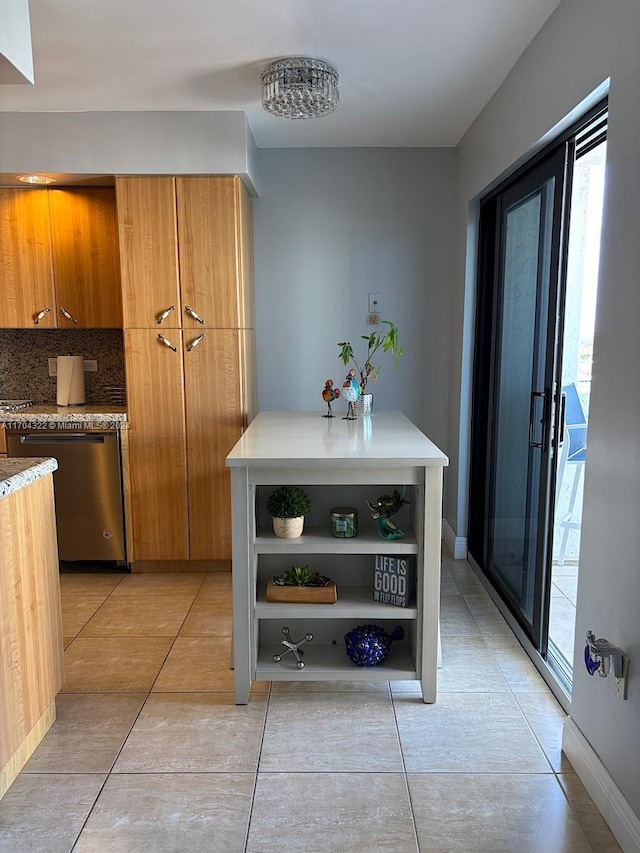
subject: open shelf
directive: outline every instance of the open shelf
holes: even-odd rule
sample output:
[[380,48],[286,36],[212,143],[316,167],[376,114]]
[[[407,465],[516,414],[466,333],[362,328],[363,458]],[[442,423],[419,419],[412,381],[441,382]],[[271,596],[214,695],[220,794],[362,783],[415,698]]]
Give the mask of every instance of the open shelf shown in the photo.
[[[442,467],[448,463],[445,455],[400,412],[382,412],[346,425],[336,423],[333,428],[315,413],[259,412],[226,460],[231,469],[233,546],[235,703],[246,704],[249,700],[251,680],[296,681],[421,681],[424,702],[434,702],[436,693],[442,501]],[[333,604],[266,602],[267,579],[303,563],[337,583],[337,601]],[[293,539],[277,538],[265,505],[274,486],[294,483],[309,491],[311,506],[301,537]],[[404,638],[394,642],[386,659],[376,667],[358,667],[346,655],[344,638],[355,626],[373,623],[392,636],[397,626],[404,630]],[[403,535],[394,541],[381,538],[376,521],[365,508],[372,497],[407,486],[407,503],[394,518]],[[333,507],[350,506],[359,510],[358,535],[350,539],[331,536],[330,514]],[[299,670],[291,653],[276,664],[272,655],[284,652],[281,642],[285,626],[295,642],[309,632],[314,638],[304,646],[304,667]],[[407,608],[373,601],[375,582],[386,590],[408,591],[412,602]],[[382,579],[375,576],[377,556],[399,558],[397,566],[384,561]]]
[[418,553],[418,544],[412,531],[406,531],[403,538],[395,540],[383,540],[374,532],[364,532],[353,538],[345,539],[333,537],[327,529],[306,527],[303,535],[295,539],[285,539],[276,537],[270,528],[265,527],[258,530],[254,543],[254,552],[258,554],[282,553],[303,554],[321,553],[326,554],[385,554],[394,555]]
[[299,670],[291,653],[287,653],[279,663],[273,662],[273,655],[282,653],[283,649],[282,645],[268,645],[260,647],[256,669],[256,680],[287,681],[314,681],[358,681],[415,680],[418,676],[408,645],[397,644],[393,646],[387,657],[381,664],[371,667],[364,667],[356,665],[347,657],[344,645],[330,646],[315,645],[311,643],[304,646],[304,656],[305,667]]
[[332,619],[341,618],[378,621],[383,619],[396,620],[416,619],[418,615],[417,606],[399,607],[374,601],[371,586],[339,586],[337,592],[338,600],[333,604],[311,604],[267,602],[265,596],[266,586],[261,586],[255,608],[255,616],[260,619],[291,619],[295,618]]

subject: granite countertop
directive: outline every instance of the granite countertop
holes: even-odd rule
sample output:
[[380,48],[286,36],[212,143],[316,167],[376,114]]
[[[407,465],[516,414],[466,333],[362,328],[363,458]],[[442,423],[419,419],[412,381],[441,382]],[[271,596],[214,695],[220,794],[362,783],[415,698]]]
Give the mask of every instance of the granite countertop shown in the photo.
[[31,483],[56,470],[59,466],[55,458],[12,458],[10,459],[0,459],[0,498],[5,497]]
[[107,404],[88,404],[77,406],[58,406],[54,404],[44,404],[40,403],[25,409],[9,412],[0,413],[0,423],[8,424],[14,424],[23,429],[36,428],[46,425],[51,428],[63,428],[67,425],[80,423],[89,429],[110,429],[117,428],[128,421],[126,408]]

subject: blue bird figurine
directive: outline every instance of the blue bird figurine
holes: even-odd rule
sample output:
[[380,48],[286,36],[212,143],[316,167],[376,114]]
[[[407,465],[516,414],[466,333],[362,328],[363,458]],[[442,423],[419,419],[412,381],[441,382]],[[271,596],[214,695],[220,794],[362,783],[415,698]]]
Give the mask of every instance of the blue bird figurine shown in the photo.
[[354,405],[360,397],[360,387],[355,378],[356,374],[356,370],[352,368],[347,375],[343,385],[342,395],[348,404],[347,416],[342,419],[349,420],[355,420],[356,418]]

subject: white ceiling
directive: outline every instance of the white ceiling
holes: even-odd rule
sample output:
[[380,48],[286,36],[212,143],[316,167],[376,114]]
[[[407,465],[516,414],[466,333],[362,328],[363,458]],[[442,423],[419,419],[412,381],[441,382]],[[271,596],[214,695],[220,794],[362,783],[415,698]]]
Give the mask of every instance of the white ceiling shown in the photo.
[[[35,85],[0,85],[0,111],[245,110],[258,147],[335,146],[455,146],[561,0],[289,0],[30,0]],[[294,121],[272,117],[261,110],[259,73],[268,61],[290,55],[314,56],[330,62],[339,71],[341,101],[336,113],[322,119]]]

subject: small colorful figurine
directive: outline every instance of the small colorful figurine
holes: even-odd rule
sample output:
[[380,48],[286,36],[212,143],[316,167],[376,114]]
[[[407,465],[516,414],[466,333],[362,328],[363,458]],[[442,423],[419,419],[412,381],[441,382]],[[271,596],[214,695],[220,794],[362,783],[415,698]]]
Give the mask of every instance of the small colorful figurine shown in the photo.
[[329,418],[333,418],[334,416],[332,412],[331,405],[332,402],[340,397],[340,389],[334,388],[332,379],[327,379],[325,382],[325,386],[322,392],[322,397],[328,405],[328,412],[322,417]]
[[402,507],[411,504],[404,498],[405,492],[404,485],[400,491],[394,490],[392,497],[386,494],[382,495],[374,502],[366,501],[369,507],[374,520],[378,519],[378,532],[381,538],[388,540],[401,539],[404,535],[389,518],[396,514]]
[[360,396],[360,387],[355,378],[356,374],[356,370],[352,368],[347,375],[343,385],[342,397],[348,402],[347,416],[342,419],[351,420],[356,420],[355,405]]

